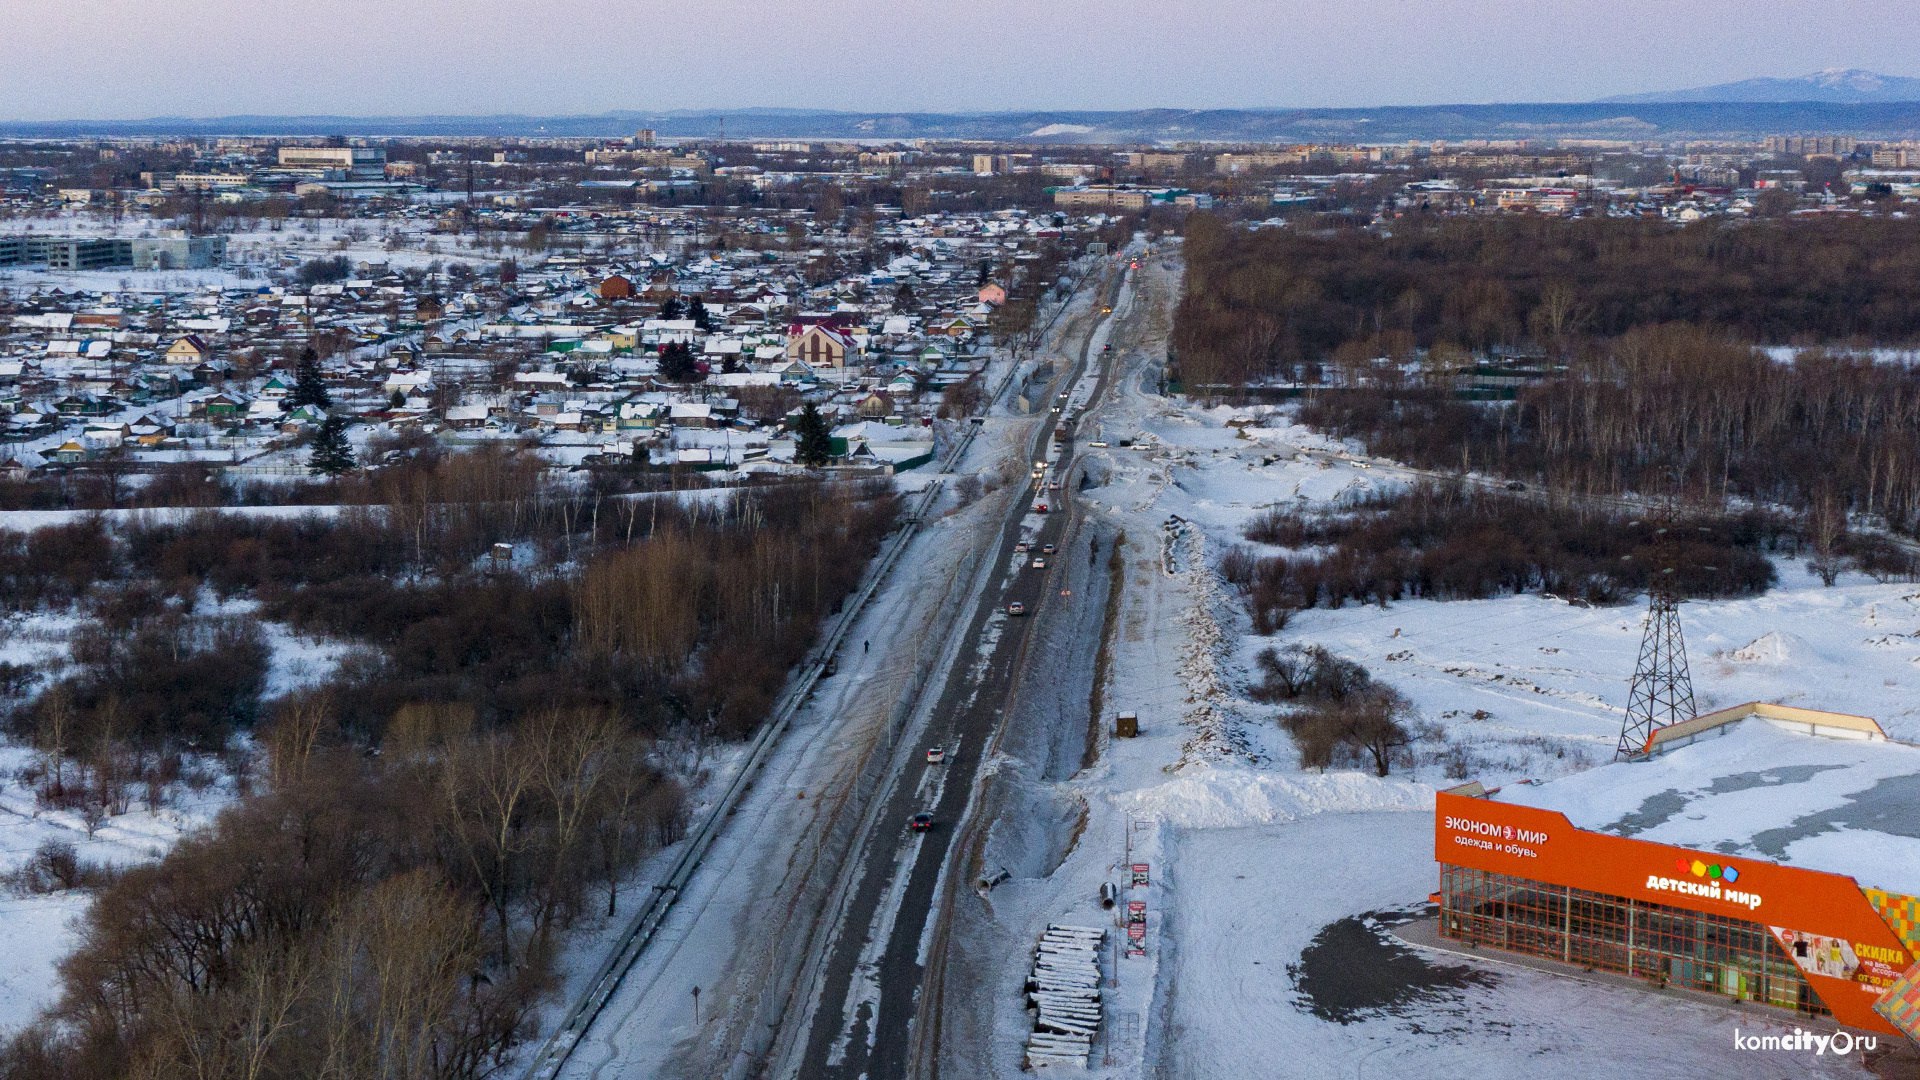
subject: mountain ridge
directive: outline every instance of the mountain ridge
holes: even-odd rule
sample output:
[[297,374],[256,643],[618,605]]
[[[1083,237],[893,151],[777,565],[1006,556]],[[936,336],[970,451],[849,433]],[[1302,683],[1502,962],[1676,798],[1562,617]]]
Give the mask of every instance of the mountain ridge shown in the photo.
[[1859,68],[1831,68],[1797,77],[1761,77],[1685,89],[1617,95],[1599,99],[1602,104],[1697,103],[1786,103],[1790,102],[1865,103],[1920,102],[1920,78],[1888,75]]

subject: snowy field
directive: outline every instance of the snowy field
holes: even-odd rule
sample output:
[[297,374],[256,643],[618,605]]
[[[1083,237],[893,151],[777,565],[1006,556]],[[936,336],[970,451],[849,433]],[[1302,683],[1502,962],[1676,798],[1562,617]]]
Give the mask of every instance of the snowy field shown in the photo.
[[[1353,968],[1394,965],[1397,951],[1363,925],[1348,936],[1322,930],[1348,917],[1405,905],[1433,888],[1431,816],[1420,813],[1325,814],[1277,827],[1207,830],[1183,838],[1171,890],[1178,896],[1168,983],[1172,1007],[1163,1019],[1162,1075],[1190,1077],[1284,1076],[1308,1080],[1384,1077],[1479,1077],[1485,1080],[1531,1080],[1548,1074],[1649,1080],[1770,1076],[1833,1077],[1862,1075],[1857,1062],[1782,1052],[1734,1051],[1733,1034],[1788,1034],[1793,1017],[1757,1009],[1738,1012],[1511,966],[1430,956],[1435,971],[1413,975],[1426,983],[1397,1002],[1382,987],[1339,983]],[[1302,990],[1332,984],[1317,1000]]]
[[[127,866],[159,858],[183,834],[208,822],[236,797],[233,782],[213,758],[190,762],[188,768],[202,773],[208,786],[196,791],[183,784],[171,785],[158,811],[149,808],[139,794],[127,813],[108,817],[91,835],[80,812],[42,807],[19,775],[38,764],[39,754],[19,746],[0,744],[0,874],[11,874],[30,861],[43,846],[56,841],[71,844],[80,862],[106,866]],[[76,891],[30,894],[0,888],[0,1037],[16,1029],[57,998],[56,963],[78,943],[74,922],[84,911],[90,895]]]
[[[0,740],[0,875],[12,875],[50,843],[70,843],[80,863],[120,868],[160,858],[183,835],[208,823],[239,796],[235,777],[217,755],[190,757],[183,766],[183,780],[168,785],[157,810],[147,804],[144,788],[137,785],[128,811],[99,821],[91,835],[80,811],[42,806],[29,778],[45,765],[43,756],[30,748]],[[52,1004],[57,993],[56,963],[77,944],[76,922],[91,898],[84,890],[31,894],[0,887],[0,1035],[30,1021],[38,1010]],[[270,653],[263,698],[272,699],[322,680],[332,673],[348,649],[343,643],[304,638],[281,623],[260,622]],[[35,668],[55,679],[67,662],[67,639],[82,617],[69,612],[0,618],[0,660]],[[207,596],[196,607],[205,614],[230,615],[252,612],[254,604],[235,600],[223,604]],[[243,742],[235,751],[245,756],[253,752]]]

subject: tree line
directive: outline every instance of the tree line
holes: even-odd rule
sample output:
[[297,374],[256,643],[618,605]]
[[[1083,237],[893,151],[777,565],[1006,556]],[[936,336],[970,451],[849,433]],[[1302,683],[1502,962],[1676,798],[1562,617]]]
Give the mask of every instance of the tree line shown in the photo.
[[[497,1069],[550,984],[558,936],[585,914],[615,912],[635,861],[678,835],[685,810],[671,747],[742,737],[763,720],[792,667],[851,591],[898,511],[890,485],[787,483],[711,497],[621,497],[551,484],[511,455],[444,459],[392,474],[386,503],[291,518],[204,513],[108,523],[100,518],[0,538],[0,609],[75,613],[88,625],[49,671],[3,671],[11,734],[41,751],[32,778],[47,803],[104,817],[159,791],[223,748],[246,798],[159,861],[114,874],[50,849],[30,867],[36,887],[96,887],[77,953],[62,964],[60,1005],[0,1050],[0,1077],[481,1077]],[[348,646],[336,669],[288,696],[267,700],[265,621]]]
[[[1684,516],[1668,522],[1651,513],[1635,519],[1621,512],[1470,489],[1457,484],[1421,484],[1403,492],[1383,493],[1339,512],[1308,512],[1275,508],[1251,520],[1244,535],[1275,554],[1242,544],[1222,555],[1221,574],[1245,594],[1257,633],[1277,633],[1297,610],[1408,599],[1482,599],[1525,591],[1539,591],[1586,603],[1616,603],[1647,587],[1656,575],[1685,597],[1751,596],[1765,591],[1776,579],[1769,553],[1799,553],[1805,536],[1796,522],[1755,511],[1729,517]],[[1913,575],[1910,558],[1901,575]]]
[[[1222,393],[1266,378],[1305,383],[1302,422],[1426,469],[1479,470],[1585,495],[1681,496],[1718,505],[1735,498],[1800,510],[1826,504],[1914,534],[1920,520],[1920,369],[1823,342],[1911,343],[1920,334],[1920,223],[1887,219],[1728,223],[1681,227],[1635,220],[1443,219],[1384,236],[1360,229],[1229,229],[1198,215],[1188,232],[1188,290],[1177,316],[1175,364],[1191,389]],[[1510,404],[1463,400],[1459,379],[1497,348],[1526,354]],[[1804,342],[1789,358],[1755,347],[1754,342]]]
[[1515,215],[1410,219],[1379,230],[1327,218],[1256,230],[1233,227],[1212,214],[1194,214],[1186,227],[1187,286],[1172,335],[1177,374],[1189,385],[1236,387],[1328,361],[1343,344],[1372,337],[1377,350],[1481,351],[1507,347],[1567,352],[1584,340],[1613,338],[1640,327],[1676,322],[1716,330],[1739,340],[1773,345],[1850,343],[1905,344],[1920,340],[1920,221],[1883,218],[1768,221],[1713,219],[1685,226],[1637,219],[1564,219]]

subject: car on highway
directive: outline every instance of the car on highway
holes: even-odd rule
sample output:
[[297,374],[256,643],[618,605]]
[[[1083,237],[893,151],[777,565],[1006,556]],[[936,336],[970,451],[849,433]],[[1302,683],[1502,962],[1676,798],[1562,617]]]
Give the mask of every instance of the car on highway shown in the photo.
[[1006,604],[1006,611],[1009,616],[1024,616],[1026,613],[1026,606],[1023,602],[1013,601]]
[[1035,569],[1044,569],[1047,565],[1047,561],[1045,557],[1041,556],[1036,556],[1032,561],[1031,566]]
[[1052,480],[1047,485],[1047,490],[1052,491],[1060,491],[1062,486],[1060,480]]
[[926,762],[930,765],[934,765],[943,764],[946,758],[946,751],[944,747],[933,747],[926,750]]
[[1107,448],[1110,444],[1103,440],[1091,441],[1088,445],[1092,448]]
[[1056,545],[1052,543],[1045,543],[1042,547],[1043,554],[1050,555],[1055,554],[1056,550]]
[[933,828],[934,818],[932,814],[924,811],[911,816],[908,823],[909,830],[915,832],[929,832]]
[[1023,553],[1028,552],[1031,548],[1030,542],[1025,540],[1019,540],[1014,546],[1014,550],[1018,553]]
[[1045,514],[1049,512],[1049,507],[1047,503],[1043,502],[1034,504],[1034,512],[1040,514]]
[[1509,481],[1505,486],[1505,490],[1518,492],[1526,490],[1526,485],[1518,481]]

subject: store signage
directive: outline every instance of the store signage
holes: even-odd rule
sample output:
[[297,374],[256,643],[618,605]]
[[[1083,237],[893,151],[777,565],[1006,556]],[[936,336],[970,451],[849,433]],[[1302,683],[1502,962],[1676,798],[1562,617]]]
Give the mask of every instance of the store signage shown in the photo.
[[1690,877],[1673,878],[1649,873],[1644,887],[1650,891],[1658,892],[1667,891],[1740,905],[1751,911],[1761,907],[1763,899],[1758,893],[1729,887],[1741,877],[1736,867],[1683,856],[1675,860],[1679,873]]
[[[1435,809],[1435,857],[1441,863],[1763,924],[1782,941],[1818,994],[1840,1022],[1865,1031],[1894,1032],[1870,1006],[1914,960],[1874,905],[1851,877],[1754,860],[1729,861],[1724,856],[1577,828],[1560,812],[1439,792]],[[1797,955],[1787,941],[1806,941],[1805,955]]]

